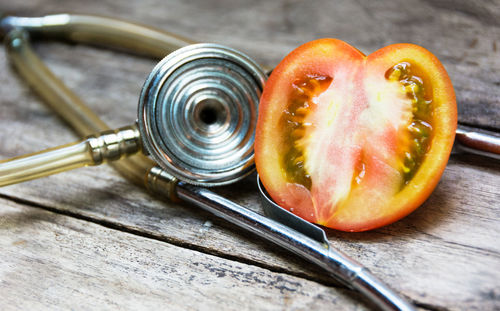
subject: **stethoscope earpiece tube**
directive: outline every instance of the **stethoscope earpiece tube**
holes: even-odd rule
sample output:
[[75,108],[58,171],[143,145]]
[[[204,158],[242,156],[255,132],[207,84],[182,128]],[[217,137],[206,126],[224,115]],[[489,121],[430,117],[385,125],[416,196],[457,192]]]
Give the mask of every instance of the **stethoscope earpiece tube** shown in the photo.
[[65,14],[55,14],[39,17],[0,16],[0,35],[8,32],[16,28],[22,29],[36,36],[47,38],[61,39],[73,42],[95,45],[100,45],[115,49],[128,51],[137,54],[146,55],[160,59],[169,53],[183,46],[196,43],[187,39],[158,29],[113,18],[89,15]]

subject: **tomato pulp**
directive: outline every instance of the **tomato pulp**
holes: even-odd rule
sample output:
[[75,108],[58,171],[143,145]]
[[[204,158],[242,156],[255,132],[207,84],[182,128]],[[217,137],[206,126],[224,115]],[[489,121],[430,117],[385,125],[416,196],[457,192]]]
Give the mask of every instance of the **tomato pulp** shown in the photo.
[[444,68],[437,58],[424,48],[410,44],[397,44],[385,47],[367,56],[343,41],[332,39],[320,39],[302,45],[286,57],[273,71],[264,89],[260,102],[255,147],[256,166],[263,184],[273,200],[286,209],[309,221],[332,228],[347,231],[364,231],[391,223],[407,215],[424,202],[438,183],[450,154],[455,134],[457,119],[456,100],[451,82]]

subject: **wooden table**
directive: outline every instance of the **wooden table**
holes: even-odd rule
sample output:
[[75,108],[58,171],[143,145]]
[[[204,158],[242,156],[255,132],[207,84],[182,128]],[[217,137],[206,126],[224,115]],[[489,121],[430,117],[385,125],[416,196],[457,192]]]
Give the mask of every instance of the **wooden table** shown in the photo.
[[[305,261],[266,243],[211,215],[192,207],[166,202],[129,183],[108,166],[83,169],[0,189],[0,310],[69,309],[126,309],[317,310],[363,310],[371,308],[359,295],[335,283]],[[103,14],[148,24],[200,41],[222,43],[246,52],[260,62],[272,66],[299,44],[320,37],[336,37],[347,41],[368,54],[386,45],[397,42],[410,42],[422,45],[437,55],[445,65],[455,86],[461,123],[500,131],[500,1],[494,1],[403,1],[239,1],[125,0],[73,1],[39,0],[35,1],[4,1],[0,9],[20,15],[35,16],[59,12]],[[500,164],[480,157],[459,155],[452,156],[440,184],[424,205],[403,220],[378,230],[357,234],[327,231],[331,244],[357,259],[423,310],[500,310]],[[45,42],[35,44],[35,49],[54,71],[112,126],[126,125],[134,121],[139,91],[146,76],[155,64],[153,60],[86,46]],[[31,91],[8,64],[5,51],[0,50],[0,156],[6,158],[70,142],[78,138]],[[261,211],[254,182],[254,175],[236,185],[217,190],[256,211]]]

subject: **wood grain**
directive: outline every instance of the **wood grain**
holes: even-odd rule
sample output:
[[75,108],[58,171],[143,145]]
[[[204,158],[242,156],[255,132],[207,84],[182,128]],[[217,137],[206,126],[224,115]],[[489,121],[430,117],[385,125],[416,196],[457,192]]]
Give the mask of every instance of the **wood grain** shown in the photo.
[[[165,2],[157,0],[136,1],[132,0],[120,1],[119,5],[111,0],[93,0],[83,3],[79,1],[65,1],[63,5],[57,0],[38,0],[23,2],[11,2],[3,4],[4,11],[33,16],[64,11],[82,13],[107,14],[149,24],[200,41],[222,43],[244,51],[263,63],[272,66],[298,45],[319,37],[334,37],[347,41],[367,54],[392,43],[409,42],[421,45],[436,55],[443,62],[451,77],[458,97],[460,122],[478,125],[483,127],[500,129],[500,94],[499,90],[500,52],[500,0],[485,1],[449,0],[430,1],[418,0],[412,1],[396,0],[376,1],[322,0],[313,2],[293,0],[267,1],[219,0],[185,2],[180,0]],[[67,52],[50,54],[54,56],[73,56]]]
[[[460,122],[500,130],[499,53],[497,46],[500,37],[498,1],[456,2],[456,9],[446,1],[368,1],[362,2],[340,1],[257,1],[253,2],[235,1],[162,2],[155,0],[114,2],[110,0],[81,2],[68,0],[62,5],[55,0],[3,3],[3,9],[27,15],[37,15],[62,11],[105,14],[143,22],[202,41],[223,43],[247,52],[264,64],[275,64],[290,50],[301,43],[319,37],[336,37],[346,40],[367,53],[394,42],[413,42],[428,48],[442,60],[454,83],[459,104]],[[328,231],[331,243],[359,260],[396,289],[427,309],[488,310],[500,308],[500,231],[500,165],[477,157],[452,157],[438,188],[428,201],[412,215],[392,225],[369,233],[351,234]],[[0,189],[3,197],[49,209],[137,235],[167,246],[175,245],[186,250],[211,254],[235,264],[242,263],[263,268],[271,274],[279,272],[300,277],[299,282],[310,280],[331,285],[331,281],[308,264],[196,209],[164,202],[127,183],[109,167],[96,167],[66,173],[40,180]],[[53,43],[36,44],[37,50],[52,69],[112,126],[126,125],[134,120],[138,94],[144,79],[154,65],[154,61],[90,47]],[[71,141],[76,138],[31,92],[8,66],[4,51],[0,51],[0,128],[0,154],[5,157],[31,152]],[[216,190],[253,209],[260,211],[253,178],[248,178],[237,185]],[[250,302],[240,304],[244,309],[252,306]],[[222,286],[217,291],[224,292],[226,287]],[[280,305],[278,298],[271,303]]]
[[0,298],[2,310],[31,310],[35,309],[66,310],[105,310],[114,309],[127,310],[150,309],[186,310],[267,310],[300,309],[367,310],[358,297],[345,294],[346,290],[327,287],[314,282],[205,254],[93,224],[80,220],[17,204],[0,199],[0,245],[2,252],[0,259]]

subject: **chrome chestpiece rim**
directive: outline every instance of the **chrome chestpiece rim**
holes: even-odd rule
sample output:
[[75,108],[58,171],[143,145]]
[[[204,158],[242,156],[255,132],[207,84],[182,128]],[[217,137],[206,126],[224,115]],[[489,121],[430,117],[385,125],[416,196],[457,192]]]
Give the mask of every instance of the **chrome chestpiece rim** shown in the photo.
[[253,147],[259,100],[266,77],[261,68],[247,56],[235,50],[216,44],[195,44],[180,49],[168,55],[154,68],[144,84],[139,101],[138,122],[145,148],[159,165],[169,173],[181,180],[191,184],[208,186],[223,185],[239,180],[254,170],[254,158]]

